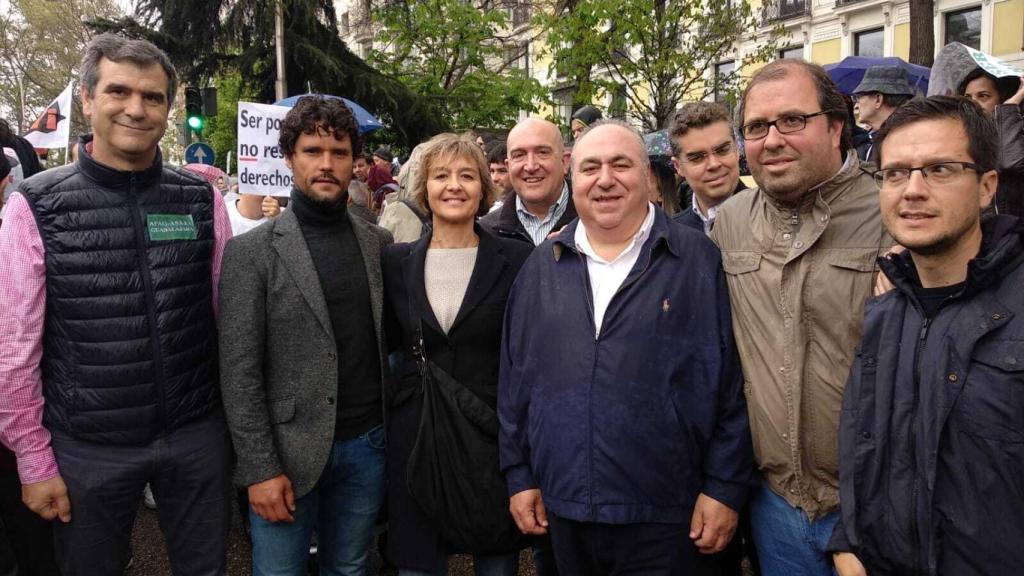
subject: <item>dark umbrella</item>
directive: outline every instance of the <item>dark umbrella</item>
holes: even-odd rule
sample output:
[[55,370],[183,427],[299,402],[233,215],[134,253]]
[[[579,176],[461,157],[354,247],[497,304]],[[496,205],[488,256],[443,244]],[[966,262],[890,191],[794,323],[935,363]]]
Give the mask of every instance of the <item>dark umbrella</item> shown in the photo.
[[352,112],[355,117],[361,133],[365,134],[369,132],[383,128],[384,124],[360,105],[348,99],[338,96],[323,94],[300,94],[302,95],[291,96],[274,102],[274,105],[289,107],[293,107],[301,98],[308,96],[319,96],[330,99],[335,99],[343,101]]
[[930,69],[926,67],[908,63],[899,57],[889,57],[875,58],[856,56],[850,56],[837,63],[825,65],[824,67],[833,81],[837,84],[841,92],[847,95],[852,95],[855,88],[860,84],[867,69],[873,66],[900,66],[906,70],[909,84],[915,93],[923,94],[927,93],[930,74]]

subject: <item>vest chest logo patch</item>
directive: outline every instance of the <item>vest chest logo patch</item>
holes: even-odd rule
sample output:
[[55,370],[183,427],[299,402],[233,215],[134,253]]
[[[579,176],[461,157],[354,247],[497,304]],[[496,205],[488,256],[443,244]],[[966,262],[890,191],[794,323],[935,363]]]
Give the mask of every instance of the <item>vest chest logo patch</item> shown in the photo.
[[150,241],[193,240],[197,239],[197,230],[191,214],[147,214],[147,225]]

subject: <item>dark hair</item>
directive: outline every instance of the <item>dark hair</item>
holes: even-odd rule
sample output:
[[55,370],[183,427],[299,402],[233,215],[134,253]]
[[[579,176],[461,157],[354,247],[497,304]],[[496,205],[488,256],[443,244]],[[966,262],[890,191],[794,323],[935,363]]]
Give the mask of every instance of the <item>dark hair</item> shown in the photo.
[[495,140],[488,144],[486,148],[487,158],[488,164],[504,164],[507,157],[507,145],[505,141]]
[[14,141],[14,135],[12,131],[8,122],[0,117],[0,143],[6,144]]
[[807,73],[814,83],[817,90],[818,102],[821,110],[827,112],[827,117],[832,121],[839,121],[843,123],[840,145],[840,151],[845,153],[852,148],[851,123],[843,95],[824,69],[819,65],[796,59],[780,59],[768,64],[756,72],[744,89],[738,111],[737,120],[741,127],[745,121],[745,105],[751,90],[760,83],[788,78],[794,69],[802,69]]
[[982,77],[986,77],[992,82],[996,89],[1000,104],[1004,102],[1013,95],[1019,87],[1019,79],[1015,83],[1013,78],[1008,79],[1009,81],[1002,80],[981,68],[975,68],[962,80],[957,89],[957,95],[963,96],[966,92],[967,85],[971,82]]
[[363,152],[358,154],[354,154],[354,158],[353,162],[361,159],[368,165],[372,165],[373,163],[372,155],[368,153]]
[[353,157],[362,154],[362,140],[357,123],[351,111],[341,100],[314,95],[301,98],[287,114],[282,122],[279,135],[279,145],[285,156],[292,156],[296,142],[302,134],[313,134],[322,129],[335,138],[340,140],[347,135],[351,144]]
[[420,160],[420,168],[413,177],[410,187],[410,194],[416,205],[424,214],[431,215],[427,194],[426,185],[432,165],[438,162],[447,162],[457,158],[463,158],[472,161],[476,166],[481,185],[482,194],[477,213],[478,217],[486,215],[492,205],[497,194],[497,190],[490,177],[488,164],[483,152],[472,134],[441,133],[431,138],[426,144]]
[[674,168],[666,162],[658,161],[651,161],[650,168],[662,198],[662,209],[669,215],[673,215],[681,211],[680,199],[678,197],[678,185],[676,179],[676,174]]
[[107,32],[94,37],[87,46],[80,65],[80,85],[92,96],[99,81],[98,72],[99,64],[103,58],[116,63],[127,61],[143,68],[159,63],[168,78],[166,97],[168,108],[174,103],[178,82],[176,73],[167,55],[155,45],[145,40],[124,38]]
[[926,98],[915,98],[892,113],[875,135],[873,139],[880,158],[884,150],[884,141],[892,131],[907,125],[928,120],[949,119],[959,121],[966,132],[969,155],[972,161],[982,167],[982,172],[994,170],[998,167],[999,145],[998,131],[994,120],[976,103],[968,98],[957,96],[934,96]]
[[718,122],[723,122],[730,124],[730,117],[728,109],[720,103],[701,101],[686,104],[674,113],[670,120],[669,129],[669,139],[673,156],[678,156],[682,152],[676,139],[687,134],[689,130],[702,128]]

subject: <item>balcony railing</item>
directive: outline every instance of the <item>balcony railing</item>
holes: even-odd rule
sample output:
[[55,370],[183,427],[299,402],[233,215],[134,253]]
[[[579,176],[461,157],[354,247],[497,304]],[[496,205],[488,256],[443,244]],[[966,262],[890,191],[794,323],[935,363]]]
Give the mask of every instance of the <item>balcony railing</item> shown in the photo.
[[762,8],[762,24],[769,25],[782,21],[805,16],[809,16],[811,12],[811,0],[769,0]]
[[836,7],[840,7],[852,5],[860,3],[867,0],[836,0]]

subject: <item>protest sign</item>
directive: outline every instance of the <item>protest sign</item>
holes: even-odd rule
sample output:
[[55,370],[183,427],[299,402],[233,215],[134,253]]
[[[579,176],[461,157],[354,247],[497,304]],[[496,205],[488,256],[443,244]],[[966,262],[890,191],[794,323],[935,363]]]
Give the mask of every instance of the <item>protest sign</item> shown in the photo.
[[244,102],[238,102],[237,140],[238,174],[239,193],[278,196],[289,196],[292,185],[292,174],[278,145],[280,125],[290,108],[281,106]]

